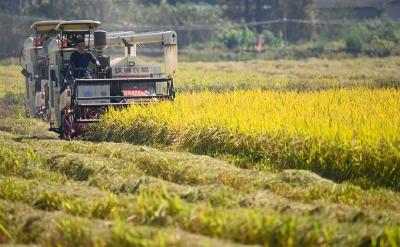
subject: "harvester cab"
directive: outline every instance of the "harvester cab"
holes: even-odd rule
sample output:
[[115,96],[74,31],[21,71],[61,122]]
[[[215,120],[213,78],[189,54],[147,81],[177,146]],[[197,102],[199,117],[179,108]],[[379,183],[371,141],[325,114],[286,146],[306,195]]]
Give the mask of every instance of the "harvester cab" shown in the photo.
[[[137,34],[132,32],[110,33],[96,29],[100,26],[100,22],[89,20],[80,20],[76,21],[59,21],[52,26],[57,34],[56,38],[52,39],[46,48],[48,52],[47,63],[47,73],[44,80],[49,90],[43,90],[45,98],[46,119],[50,125],[50,129],[60,134],[66,140],[82,133],[86,126],[91,123],[100,121],[100,117],[110,107],[122,107],[134,104],[147,104],[175,98],[173,79],[177,66],[177,35],[173,31],[141,33]],[[89,69],[91,76],[80,77],[79,68],[71,68],[70,61],[71,54],[76,51],[77,41],[85,39],[86,50],[90,50],[100,63],[100,67],[92,65]],[[138,45],[151,43],[162,45],[164,52],[164,67],[146,65],[137,56]],[[106,47],[120,47],[125,49],[125,56],[118,59],[112,59],[104,53]],[[36,65],[37,61],[28,56],[24,52],[24,73],[27,77],[28,83],[33,72],[31,67]],[[25,52],[29,47],[34,39],[27,39],[24,46]],[[31,108],[33,102],[28,100],[26,105],[27,109]]]

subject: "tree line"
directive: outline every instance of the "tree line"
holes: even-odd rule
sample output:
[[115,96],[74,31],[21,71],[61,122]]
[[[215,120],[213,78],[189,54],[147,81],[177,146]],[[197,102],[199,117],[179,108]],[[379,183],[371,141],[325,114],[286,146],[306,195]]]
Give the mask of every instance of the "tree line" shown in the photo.
[[[220,42],[225,43],[228,48],[232,48],[238,45],[254,44],[260,35],[267,39],[270,44],[282,45],[282,40],[289,43],[297,43],[314,39],[318,31],[320,35],[324,31],[327,38],[334,38],[344,33],[344,28],[340,26],[315,26],[313,20],[326,17],[316,10],[314,0],[207,0],[200,1],[186,0],[51,0],[1,0],[0,5],[0,32],[7,35],[0,36],[0,59],[18,56],[23,40],[29,33],[29,27],[34,21],[50,19],[61,19],[65,20],[80,19],[89,19],[100,20],[103,24],[103,28],[109,31],[127,30],[140,31],[147,31],[160,30],[161,28],[176,29],[180,37],[179,42],[181,48],[195,43]],[[290,22],[282,21],[271,24],[262,24],[265,20],[301,20],[305,22]],[[340,13],[329,13],[329,18],[340,18]],[[234,27],[239,24],[240,28]]]
[[[0,5],[0,32],[9,34],[0,37],[1,46],[0,51],[0,58],[12,56],[17,56],[21,45],[31,23],[41,19],[92,19],[99,20],[108,25],[112,29],[122,28],[134,23],[137,30],[155,29],[159,26],[184,26],[189,28],[199,24],[205,26],[214,26],[229,25],[229,23],[243,23],[258,22],[268,19],[284,18],[309,19],[313,17],[312,0],[244,0],[240,1],[228,0],[204,0],[199,5],[198,1],[186,0],[89,0],[83,1],[79,0],[1,0]],[[180,45],[184,46],[195,41],[204,42],[216,36],[218,31],[212,30],[177,30],[181,33]],[[303,25],[288,25],[286,31],[288,41],[306,40],[310,38],[312,29]],[[269,29],[276,33],[281,32],[282,26],[274,26]],[[262,33],[264,28],[261,24],[253,28],[255,32]]]

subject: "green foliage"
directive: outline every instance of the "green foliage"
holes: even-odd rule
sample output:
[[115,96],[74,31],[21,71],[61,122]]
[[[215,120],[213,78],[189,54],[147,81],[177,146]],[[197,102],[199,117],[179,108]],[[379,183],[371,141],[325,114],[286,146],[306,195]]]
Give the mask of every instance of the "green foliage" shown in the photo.
[[227,30],[222,33],[220,37],[220,39],[228,48],[232,49],[237,47],[241,44],[243,32],[241,30],[233,29],[231,30]]
[[395,34],[396,40],[400,40],[400,28],[396,27],[398,28],[395,28],[394,32]]
[[263,31],[262,35],[264,42],[264,44],[268,45],[270,47],[276,48],[281,47],[284,45],[284,41],[281,36],[278,36],[274,34],[274,33],[267,29]]
[[[114,2],[110,0],[89,0],[84,3],[78,0],[65,1],[47,0],[45,1],[24,1],[20,4],[10,3],[4,8],[6,13],[34,16],[33,18],[16,18],[6,15],[0,17],[0,33],[8,33],[0,38],[0,59],[12,59],[6,63],[15,63],[12,58],[18,57],[24,38],[31,23],[41,18],[46,19],[94,19],[99,20],[106,25],[105,29],[115,31],[132,29],[137,32],[158,30],[160,26],[170,29],[177,29],[179,46],[185,48],[196,43],[201,44],[207,43],[209,48],[214,43],[220,42],[208,53],[201,49],[199,56],[194,49],[185,50],[185,55],[194,60],[240,60],[254,58],[254,53],[244,53],[245,49],[252,50],[258,39],[254,32],[263,34],[265,43],[270,49],[268,58],[298,58],[343,56],[344,52],[356,55],[381,56],[400,55],[398,44],[400,37],[399,25],[391,22],[385,17],[359,24],[349,28],[345,25],[314,25],[312,19],[325,20],[328,24],[331,19],[338,20],[355,20],[355,15],[351,10],[345,9],[330,11],[314,11],[311,0],[290,1],[286,0],[262,1],[245,1],[241,3],[223,0],[198,2],[174,0],[164,1],[157,0],[147,1],[130,1]],[[283,23],[275,24],[268,26],[264,25],[251,27],[251,30],[245,29],[242,33],[238,30],[221,30],[231,23],[254,22],[263,21],[267,19],[282,19],[284,15],[289,20],[306,20],[302,23],[287,21],[285,32]],[[338,49],[303,49],[302,44],[312,41],[321,42],[321,40],[334,41],[340,41],[344,44]],[[285,36],[287,44],[300,45],[286,49],[281,49],[284,44],[281,36]],[[220,45],[224,45],[228,50],[219,50]],[[239,47],[243,48],[239,54],[234,50]],[[353,22],[360,23],[361,19]]]
[[108,0],[86,0],[84,3],[79,0],[60,1],[54,0],[43,0],[32,4],[26,3],[21,4],[22,8],[20,10],[24,15],[44,16],[49,18],[60,19],[70,19],[74,18],[81,19],[91,19],[102,20],[112,14],[111,8],[112,6],[112,1]]
[[[222,32],[219,36],[219,41],[223,43],[228,49],[245,48],[249,49],[253,49],[257,42],[259,37],[256,32],[248,28],[242,29],[227,29]],[[264,30],[261,35],[263,42],[266,46],[275,48],[283,46],[284,42],[282,38],[274,35],[274,33],[268,30]]]
[[[221,9],[217,6],[202,7],[191,3],[171,5],[172,4],[163,3],[159,5],[149,4],[151,5],[143,5],[137,4],[127,10],[122,11],[123,18],[137,26],[140,31],[142,25],[144,30],[157,30],[160,25],[165,26],[178,27],[183,26],[188,29],[189,29],[193,26],[202,26],[206,27],[215,26],[228,22],[223,18]],[[196,30],[180,30],[179,27],[176,31],[178,32],[178,39],[179,45],[187,46],[189,44],[197,42],[199,43],[214,40],[214,36],[216,36],[216,30]]]
[[[312,20],[313,16],[313,0],[298,0],[294,1],[290,0],[279,0],[280,6],[285,13],[281,13],[281,15],[277,18],[282,18],[282,14],[288,19]],[[295,43],[302,41],[307,41],[311,39],[312,34],[314,27],[312,23],[307,23],[306,25],[303,23],[297,23],[287,22],[287,37],[288,41]]]
[[220,34],[219,39],[222,42],[230,49],[234,49],[239,47],[246,48],[252,47],[256,44],[257,38],[257,36],[255,32],[248,28],[243,28],[245,29],[228,29],[224,31]]
[[367,54],[371,56],[377,56],[381,57],[390,56],[396,48],[398,45],[397,43],[391,40],[383,39],[376,37],[375,36],[369,45],[367,50],[366,51]]
[[241,44],[246,47],[251,47],[255,45],[257,40],[257,36],[255,32],[252,30],[248,28],[245,28],[242,32],[242,37]]
[[171,25],[191,25],[200,23],[205,24],[215,24],[221,20],[221,11],[219,7],[205,9],[193,4],[181,4],[173,5],[162,3],[164,4],[156,5],[151,4],[149,5],[135,5],[135,7],[131,8],[124,13],[125,18],[134,22],[135,24],[140,25],[140,24],[149,26],[162,24],[166,26]]
[[347,36],[345,41],[346,45],[346,51],[349,53],[355,54],[359,54],[363,51],[363,47],[362,40],[360,36],[356,34],[351,34],[348,37]]
[[400,41],[400,39],[397,33],[400,29],[397,25],[391,21],[387,19],[381,20],[371,20],[354,26],[344,31],[344,36],[346,43],[346,48],[347,52],[354,54],[359,54],[364,53],[370,56],[380,56],[380,57],[392,55],[395,51]]

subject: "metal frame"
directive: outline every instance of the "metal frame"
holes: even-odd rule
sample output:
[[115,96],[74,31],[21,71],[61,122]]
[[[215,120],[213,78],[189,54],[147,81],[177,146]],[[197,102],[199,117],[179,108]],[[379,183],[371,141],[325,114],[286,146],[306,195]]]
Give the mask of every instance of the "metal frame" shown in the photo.
[[[116,78],[104,79],[76,79],[73,84],[72,106],[74,109],[74,122],[79,123],[89,123],[101,121],[99,119],[95,119],[81,118],[80,114],[80,110],[85,109],[98,109],[99,111],[103,108],[114,107],[126,107],[132,105],[132,103],[121,102],[99,103],[83,103],[80,101],[87,100],[121,100],[119,101],[128,100],[138,100],[137,104],[145,104],[151,101],[147,100],[157,99],[158,100],[174,100],[175,96],[173,81],[172,77],[163,77],[159,78],[122,78],[114,79]],[[158,82],[162,82],[167,83],[167,94],[159,94],[152,96],[124,96],[120,95],[108,96],[82,97],[78,96],[78,86],[83,84],[88,85],[96,85],[96,83],[104,85],[104,84],[108,84],[115,87],[117,91],[121,91],[121,85],[124,83],[155,83]]]
[[102,22],[90,20],[76,20],[74,21],[63,21],[58,24],[56,28],[56,30],[65,29],[63,30],[70,31],[81,31],[89,29],[94,29],[100,26]]
[[49,21],[40,21],[36,22],[31,25],[30,29],[34,30],[37,32],[44,32],[44,33],[49,31],[52,29],[56,29],[59,23],[64,22],[61,20],[51,20]]

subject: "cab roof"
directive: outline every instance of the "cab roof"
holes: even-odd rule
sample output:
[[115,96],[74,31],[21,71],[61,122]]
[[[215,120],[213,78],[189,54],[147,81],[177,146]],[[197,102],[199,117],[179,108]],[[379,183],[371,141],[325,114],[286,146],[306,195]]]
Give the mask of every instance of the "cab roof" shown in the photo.
[[55,28],[59,25],[58,24],[62,22],[61,20],[51,20],[47,21],[42,21],[34,22],[31,26],[30,28],[33,30],[35,30],[41,32],[47,32],[53,29],[57,29]]
[[102,23],[98,21],[88,20],[74,20],[72,21],[65,21],[59,22],[57,26],[56,25],[56,30],[61,30],[61,29],[65,31],[84,31],[89,29],[93,29],[99,27],[101,24]]

